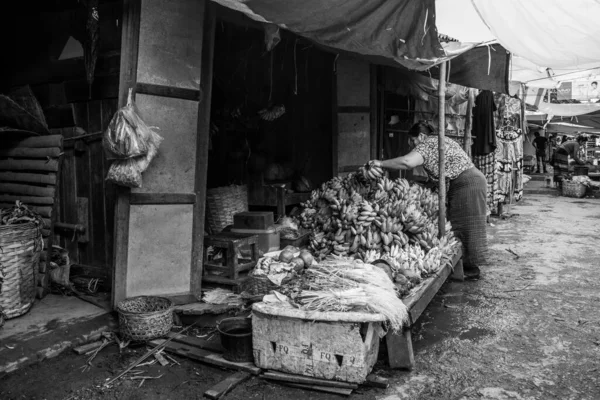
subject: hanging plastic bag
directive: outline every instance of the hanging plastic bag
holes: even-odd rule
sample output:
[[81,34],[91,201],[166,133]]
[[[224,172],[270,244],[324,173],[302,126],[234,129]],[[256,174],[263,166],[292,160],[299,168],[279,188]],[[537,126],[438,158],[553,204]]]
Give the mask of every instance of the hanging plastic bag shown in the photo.
[[148,142],[153,130],[146,125],[136,112],[133,100],[132,89],[129,89],[128,100],[127,105],[116,112],[111,121],[103,136],[103,145],[107,159],[125,159],[147,155],[149,146]]
[[148,167],[150,163],[156,155],[163,138],[151,129],[149,130],[148,147],[148,151],[146,155],[137,157],[133,157],[125,160],[115,160],[109,170],[106,179],[108,181],[123,186],[134,188],[142,188],[142,174]]

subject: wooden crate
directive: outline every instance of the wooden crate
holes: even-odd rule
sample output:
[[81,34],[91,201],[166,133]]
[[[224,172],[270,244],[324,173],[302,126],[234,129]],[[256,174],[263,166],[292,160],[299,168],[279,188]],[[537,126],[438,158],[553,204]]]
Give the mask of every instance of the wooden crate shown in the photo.
[[355,313],[332,313],[306,312],[291,308],[281,308],[265,303],[255,303],[253,307],[252,320],[254,360],[256,365],[260,368],[330,380],[335,380],[356,383],[363,383],[377,360],[380,337],[383,329],[381,324],[386,318],[377,314]]

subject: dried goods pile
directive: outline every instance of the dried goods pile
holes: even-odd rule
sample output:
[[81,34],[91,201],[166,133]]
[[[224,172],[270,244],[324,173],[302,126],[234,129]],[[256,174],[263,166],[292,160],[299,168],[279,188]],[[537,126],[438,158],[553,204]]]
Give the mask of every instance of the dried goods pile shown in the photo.
[[417,184],[411,184],[405,179],[388,180],[381,168],[368,164],[345,177],[336,177],[325,183],[318,189],[312,192],[310,200],[303,204],[303,210],[299,218],[300,225],[311,230],[310,245],[315,255],[322,258],[330,254],[341,256],[353,256],[367,262],[372,262],[378,259],[387,259],[394,267],[394,275],[408,271],[421,278],[435,272],[452,258],[459,242],[453,235],[450,224],[446,223],[446,236],[438,240],[438,196],[430,190]]
[[25,205],[20,202],[21,201],[16,201],[15,206],[11,207],[13,208],[0,209],[0,226],[5,225],[11,225],[24,224],[33,222],[40,227],[44,227],[44,222],[41,216],[37,213],[31,210]]

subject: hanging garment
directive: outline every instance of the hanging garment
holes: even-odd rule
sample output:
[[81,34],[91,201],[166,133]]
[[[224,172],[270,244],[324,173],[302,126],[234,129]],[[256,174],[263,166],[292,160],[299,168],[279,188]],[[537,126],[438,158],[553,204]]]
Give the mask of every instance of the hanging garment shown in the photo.
[[521,200],[523,195],[523,140],[522,131],[509,125],[497,131],[497,146],[495,154],[496,158],[497,191],[495,197],[495,206],[499,203],[505,203],[513,194],[516,201]]
[[475,98],[475,106],[473,109],[473,119],[472,134],[475,138],[472,147],[472,155],[486,155],[494,151],[496,147],[496,141],[494,113],[497,109],[492,91],[484,90]]
[[496,163],[496,156],[495,151],[486,155],[477,156],[473,156],[473,162],[476,167],[483,173],[486,178],[487,184],[487,194],[486,201],[488,209],[488,212],[493,212],[495,209],[495,194],[497,190]]

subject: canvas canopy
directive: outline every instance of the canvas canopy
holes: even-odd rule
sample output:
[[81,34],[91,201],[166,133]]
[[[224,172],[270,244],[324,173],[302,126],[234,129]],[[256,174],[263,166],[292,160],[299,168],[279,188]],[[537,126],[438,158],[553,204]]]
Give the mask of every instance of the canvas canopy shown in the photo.
[[472,49],[477,43],[458,43],[454,42],[440,43],[435,22],[435,0],[373,0],[369,1],[355,0],[212,0],[222,6],[241,12],[253,20],[283,28],[308,39],[328,50],[344,54],[351,54],[361,56],[373,64],[404,67],[411,70],[423,71]]

